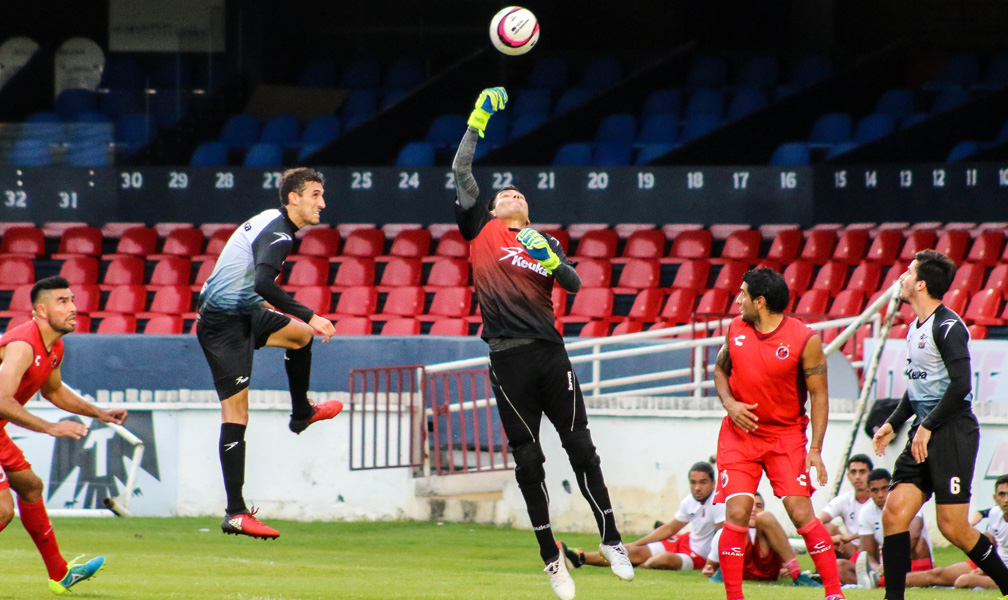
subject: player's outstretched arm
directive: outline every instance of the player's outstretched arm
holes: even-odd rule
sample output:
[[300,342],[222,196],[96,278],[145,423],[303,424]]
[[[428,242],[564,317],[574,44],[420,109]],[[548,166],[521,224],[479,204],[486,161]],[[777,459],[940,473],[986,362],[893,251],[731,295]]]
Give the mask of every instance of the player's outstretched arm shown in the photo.
[[30,367],[34,359],[34,351],[29,343],[21,341],[14,341],[5,346],[3,360],[0,364],[0,417],[27,429],[57,437],[66,436],[78,439],[87,434],[87,427],[79,423],[71,421],[62,421],[58,423],[52,423],[29,413],[14,397],[24,375]]
[[819,486],[825,486],[827,482],[827,472],[821,457],[821,452],[828,419],[829,410],[826,357],[823,351],[821,338],[817,335],[813,335],[806,345],[802,355],[801,366],[810,398],[810,422],[812,431],[810,448],[806,458],[806,470],[815,468]]
[[508,99],[507,94],[503,87],[485,88],[480,94],[475,103],[475,107],[470,116],[467,129],[460,143],[452,165],[457,196],[456,202],[462,210],[468,210],[474,206],[479,195],[479,188],[472,174],[472,164],[478,139],[484,136],[484,131],[491,116],[496,112],[505,108]]
[[104,422],[120,425],[125,421],[128,413],[125,409],[115,409],[108,412],[89,402],[74,390],[62,382],[61,375],[61,365],[58,365],[51,374],[40,390],[42,396],[61,409],[71,413],[98,419]]
[[652,542],[664,540],[676,534],[688,524],[674,519],[663,524],[647,535],[633,542],[632,545],[644,545]]

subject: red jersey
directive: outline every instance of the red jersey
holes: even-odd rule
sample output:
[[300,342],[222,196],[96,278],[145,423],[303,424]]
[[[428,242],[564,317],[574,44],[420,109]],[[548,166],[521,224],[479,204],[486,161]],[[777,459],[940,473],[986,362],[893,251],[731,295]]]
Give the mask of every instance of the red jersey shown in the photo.
[[[23,376],[15,395],[16,400],[23,405],[36,394],[62,360],[64,351],[64,345],[62,339],[58,339],[54,344],[51,350],[46,350],[38,325],[32,320],[7,331],[0,339],[0,348],[14,341],[23,341],[29,343],[32,347],[35,355],[35,359]],[[6,426],[7,421],[0,418],[0,429]]]
[[758,428],[751,433],[755,435],[771,436],[797,429],[804,431],[808,423],[805,408],[807,389],[801,366],[801,356],[809,339],[814,335],[813,331],[799,320],[785,316],[779,326],[773,332],[762,334],[740,317],[735,318],[728,329],[727,344],[732,366],[728,382],[733,396],[742,403],[759,405],[751,411],[758,417]]

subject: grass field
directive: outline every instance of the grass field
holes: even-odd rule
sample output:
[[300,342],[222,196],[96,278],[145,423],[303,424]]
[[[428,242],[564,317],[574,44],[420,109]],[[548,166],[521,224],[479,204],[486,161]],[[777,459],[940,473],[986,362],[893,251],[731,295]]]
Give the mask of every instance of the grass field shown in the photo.
[[[167,598],[273,600],[357,598],[522,599],[555,600],[530,531],[467,524],[420,522],[314,523],[268,521],[282,532],[280,540],[265,541],[221,535],[218,522],[213,518],[140,519],[59,519],[53,521],[64,556],[105,554],[107,565],[94,580],[79,584],[68,597],[96,599],[156,599]],[[579,599],[656,599],[723,600],[723,586],[710,583],[697,573],[639,570],[633,583],[618,582],[608,569],[584,567],[573,572]],[[41,558],[17,519],[0,536],[0,599],[55,598],[48,590]],[[781,600],[822,599],[822,589],[796,588],[783,584],[744,584],[748,598]],[[909,591],[907,598],[997,598],[996,591],[979,592],[923,589]],[[596,547],[597,537],[580,534],[562,536],[571,546]],[[848,599],[882,599],[883,591],[847,590]],[[940,549],[937,564],[948,564],[962,559],[955,549]],[[807,556],[800,557],[804,569],[812,566]]]

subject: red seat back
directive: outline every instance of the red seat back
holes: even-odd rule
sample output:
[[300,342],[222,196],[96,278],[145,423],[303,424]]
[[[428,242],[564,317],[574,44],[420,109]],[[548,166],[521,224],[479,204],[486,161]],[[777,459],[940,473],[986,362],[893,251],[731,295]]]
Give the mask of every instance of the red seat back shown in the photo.
[[59,274],[67,279],[71,285],[83,283],[97,283],[99,267],[98,259],[92,256],[69,256],[61,265]]
[[339,250],[340,236],[338,230],[326,227],[314,227],[307,230],[301,239],[298,249],[298,254],[302,256],[309,256],[322,257],[327,259],[339,255]]
[[82,226],[84,227],[72,227],[66,230],[61,237],[59,246],[58,253],[63,254],[72,254],[96,257],[101,255],[102,251],[102,235],[101,230],[96,227]]

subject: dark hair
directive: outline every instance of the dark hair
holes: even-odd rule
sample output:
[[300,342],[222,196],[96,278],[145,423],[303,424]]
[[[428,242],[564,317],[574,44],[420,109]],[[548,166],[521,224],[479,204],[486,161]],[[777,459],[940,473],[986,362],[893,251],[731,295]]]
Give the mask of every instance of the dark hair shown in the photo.
[[996,479],[995,484],[995,493],[999,486],[1004,484],[1008,484],[1008,474],[1007,474],[1000,476]]
[[30,293],[30,297],[32,309],[38,304],[39,296],[45,291],[69,288],[69,282],[65,277],[56,275],[44,278],[37,281],[33,286]]
[[743,282],[747,284],[750,297],[754,300],[762,296],[765,300],[768,311],[772,313],[781,313],[786,309],[790,299],[789,291],[783,276],[772,269],[764,267],[750,269],[743,276]]
[[883,468],[876,468],[871,471],[868,477],[868,482],[870,483],[874,481],[882,480],[891,481],[891,475],[889,471]]
[[520,193],[520,191],[517,187],[513,186],[506,186],[496,191],[493,196],[488,206],[488,210],[490,211],[494,210],[495,205],[497,199],[501,193],[510,190],[516,191]]
[[925,282],[928,294],[932,299],[941,300],[950,287],[957,270],[955,263],[947,256],[935,250],[928,249],[917,252],[914,257],[917,262],[917,279]]
[[690,468],[689,472],[700,472],[708,475],[712,482],[715,480],[714,470],[712,466],[709,462],[702,461],[696,463]]
[[292,192],[300,195],[303,191],[307,182],[316,182],[324,185],[324,178],[322,174],[314,169],[307,167],[299,167],[284,171],[282,175],[279,190],[280,203],[284,206],[288,205],[288,195]]
[[846,464],[846,468],[850,468],[852,463],[862,463],[867,465],[869,470],[872,470],[874,467],[872,460],[865,454],[856,454],[849,458]]

